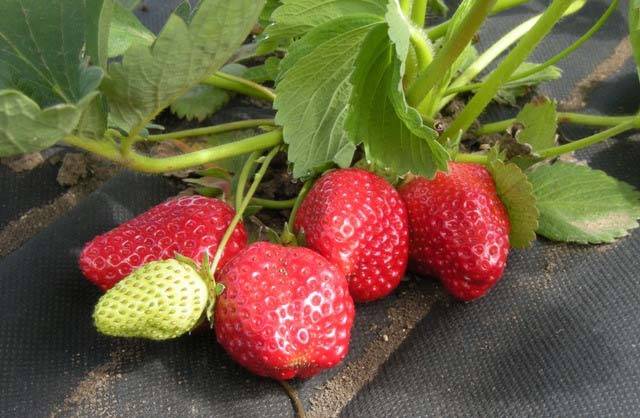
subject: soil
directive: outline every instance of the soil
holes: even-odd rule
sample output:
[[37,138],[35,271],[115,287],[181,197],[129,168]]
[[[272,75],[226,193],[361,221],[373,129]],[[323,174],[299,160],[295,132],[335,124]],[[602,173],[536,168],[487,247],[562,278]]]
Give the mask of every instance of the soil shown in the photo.
[[616,47],[612,55],[597,66],[595,70],[576,84],[567,99],[560,102],[560,106],[561,110],[577,110],[585,107],[588,93],[592,89],[598,84],[610,77],[621,69],[625,63],[632,55],[632,48],[628,37],[625,37]]
[[83,153],[67,153],[62,160],[62,165],[58,173],[57,180],[58,183],[63,186],[72,186],[77,185],[80,180],[86,178],[88,175],[88,163],[87,161],[89,157]]
[[117,409],[117,402],[112,389],[123,377],[122,370],[125,365],[140,361],[144,354],[144,346],[142,342],[129,339],[126,343],[119,340],[113,340],[114,347],[107,362],[91,370],[64,399],[61,405],[51,412],[50,418],[65,416],[85,416],[116,417],[121,415],[122,411]]
[[40,152],[36,152],[13,157],[9,157],[0,159],[1,163],[17,173],[31,170],[42,164],[45,160]]
[[[70,153],[62,157],[62,165],[58,173],[57,179],[61,184],[73,186],[64,193],[49,203],[39,207],[32,208],[16,220],[8,223],[0,232],[0,259],[18,248],[36,234],[45,228],[56,219],[72,208],[84,197],[99,187],[121,169],[103,160],[81,153]],[[49,159],[49,163],[55,163],[59,156],[55,155]]]

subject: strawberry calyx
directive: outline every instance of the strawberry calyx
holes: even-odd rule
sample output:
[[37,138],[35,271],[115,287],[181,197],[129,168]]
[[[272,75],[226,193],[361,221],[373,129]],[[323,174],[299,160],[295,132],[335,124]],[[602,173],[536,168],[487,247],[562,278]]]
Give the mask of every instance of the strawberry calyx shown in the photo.
[[217,283],[211,269],[211,264],[209,254],[205,253],[199,266],[195,260],[178,253],[174,254],[175,259],[183,263],[190,265],[199,275],[201,277],[207,288],[208,294],[208,299],[205,311],[206,318],[213,324],[212,321],[216,300],[225,291],[225,286],[221,283]]

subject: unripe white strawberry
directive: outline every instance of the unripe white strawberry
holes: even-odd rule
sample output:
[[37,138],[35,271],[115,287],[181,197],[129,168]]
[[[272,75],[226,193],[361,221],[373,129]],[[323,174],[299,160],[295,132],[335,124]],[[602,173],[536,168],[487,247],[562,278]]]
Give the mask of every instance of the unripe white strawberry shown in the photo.
[[173,259],[151,262],[139,268],[118,283],[101,297],[96,306],[93,316],[96,328],[103,334],[121,337],[134,337],[163,340],[177,337],[192,330],[202,318],[209,301],[209,290],[206,282],[208,278],[196,270],[195,265]]

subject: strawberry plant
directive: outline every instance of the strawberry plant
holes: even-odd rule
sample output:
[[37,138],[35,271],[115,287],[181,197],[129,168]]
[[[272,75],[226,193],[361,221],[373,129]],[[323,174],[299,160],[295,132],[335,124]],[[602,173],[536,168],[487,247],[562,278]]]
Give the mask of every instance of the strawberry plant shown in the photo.
[[[538,84],[562,77],[557,64],[586,43],[620,5],[614,0],[592,27],[565,49],[541,63],[526,61],[559,21],[579,12],[587,0],[551,0],[543,12],[506,31],[492,46],[478,52],[474,40],[488,17],[527,2],[523,0],[464,0],[441,23],[425,26],[427,15],[448,13],[440,0],[201,0],[195,8],[182,2],[157,35],[146,29],[131,12],[130,1],[104,0],[70,1],[6,0],[0,20],[0,157],[37,151],[61,142],[146,174],[198,170],[190,179],[202,194],[218,194],[218,184],[235,210],[221,200],[210,197],[177,198],[88,243],[79,261],[85,276],[107,291],[95,310],[96,326],[106,334],[164,339],[187,333],[207,317],[214,322],[218,340],[238,363],[259,374],[280,379],[310,376],[339,362],[347,353],[354,303],[375,300],[395,290],[408,264],[421,275],[436,275],[455,297],[468,301],[484,295],[500,280],[510,248],[527,248],[539,235],[555,241],[589,244],[609,243],[628,234],[640,217],[640,194],[630,186],[589,167],[557,161],[558,157],[640,128],[640,115],[613,116],[560,112],[553,98],[537,96],[523,103]],[[157,118],[165,110],[185,119],[203,121],[222,108],[234,94],[248,96],[272,104],[274,119],[253,119],[167,132]],[[253,196],[277,153],[285,153],[290,174],[304,185],[298,195],[282,201]],[[269,232],[276,244],[249,244],[241,220],[252,212],[271,209],[293,209],[283,233]],[[148,151],[157,143],[208,137],[205,147],[183,147],[183,154],[159,157]],[[524,104],[515,119],[478,123],[489,105]],[[600,128],[599,133],[559,144],[558,124],[576,124]],[[640,66],[640,1],[629,1],[630,40]],[[501,138],[479,148],[477,140],[496,134]]]

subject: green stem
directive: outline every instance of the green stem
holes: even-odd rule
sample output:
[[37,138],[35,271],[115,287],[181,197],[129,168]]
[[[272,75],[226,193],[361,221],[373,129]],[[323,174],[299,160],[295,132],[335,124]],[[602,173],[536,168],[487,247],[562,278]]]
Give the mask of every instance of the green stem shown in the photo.
[[562,145],[546,149],[538,152],[539,155],[544,158],[550,158],[582,149],[608,139],[614,136],[627,131],[640,127],[639,119],[634,118],[634,119],[622,123],[614,127],[582,139],[578,140]]
[[288,223],[289,228],[293,228],[298,211],[301,204],[304,200],[309,191],[314,184],[314,180],[307,180],[304,184],[298,195],[295,200],[295,202],[291,211]]
[[259,151],[253,151],[250,155],[241,170],[238,177],[238,181],[235,193],[235,203],[234,205],[237,211],[241,207],[243,199],[247,181],[251,173],[252,168],[256,163],[257,158],[261,155]]
[[487,78],[480,89],[448,128],[440,137],[444,139],[454,137],[468,129],[491,101],[499,89],[509,78],[537,46],[540,42],[551,30],[571,5],[574,0],[554,0],[534,26],[520,41],[511,52]]
[[413,4],[411,12],[411,19],[413,23],[420,28],[424,27],[427,10],[428,4],[428,0],[413,0]]
[[112,161],[119,162],[123,159],[120,148],[113,142],[105,140],[95,140],[74,136],[68,136],[63,139],[68,144],[80,148],[92,153],[103,157]]
[[[557,117],[558,123],[563,123],[576,124],[588,126],[597,126],[606,127],[615,126],[628,121],[635,120],[636,116],[609,116],[593,115],[565,112],[558,112]],[[508,129],[516,123],[516,118],[486,124],[481,126],[474,132],[478,135],[486,135],[503,132]]]
[[433,54],[431,48],[428,44],[427,41],[420,32],[412,30],[410,39],[416,54],[417,61],[418,67],[418,71],[423,71],[433,60]]
[[411,0],[399,0],[401,11],[407,16],[410,14],[412,5],[411,2]]
[[259,84],[246,79],[228,74],[218,71],[213,75],[204,80],[202,83],[228,90],[233,91],[249,96],[267,100],[274,101],[276,96],[272,90]]
[[254,197],[251,201],[252,205],[260,206],[269,209],[276,210],[287,209],[291,209],[295,204],[296,198],[285,200],[274,200]]
[[496,0],[477,0],[471,7],[469,11],[464,17],[460,24],[461,30],[448,39],[428,67],[423,70],[409,88],[407,94],[408,100],[411,105],[416,106],[433,88],[441,79],[442,75],[450,68],[460,54],[472,40],[477,31],[485,20],[491,8],[496,2]]
[[[234,230],[242,218],[245,211],[257,189],[269,166],[272,160],[279,151],[280,147],[276,146],[265,156],[260,168],[256,173],[253,181],[239,208],[236,208],[236,213],[226,230],[219,244],[213,259],[211,271],[215,272],[220,261],[225,248]],[[255,160],[250,162],[255,164]]]
[[581,46],[602,28],[602,27],[617,8],[619,0],[613,0],[610,5],[593,26],[572,44],[568,47],[548,60],[528,70],[514,75],[510,80],[511,81],[519,80],[528,77],[541,71],[555,64],[568,56]]
[[528,2],[531,0],[498,0],[498,1],[492,11],[492,14],[496,14],[518,6]]
[[[447,32],[451,23],[451,18],[449,20],[427,29],[427,34],[431,40],[436,40],[446,35]],[[492,15],[528,2],[530,0],[498,0],[492,9],[490,14]]]
[[467,91],[469,87],[469,83],[491,63],[514,43],[527,33],[535,24],[540,19],[541,15],[538,15],[520,24],[501,38],[485,51],[456,79],[451,84],[445,93],[446,97],[439,101],[436,112],[444,107],[455,97],[455,93],[460,92],[455,89],[463,89],[459,91]]
[[476,153],[458,153],[454,159],[456,162],[473,163],[478,164],[482,164],[484,165],[488,163],[488,158],[486,154]]
[[161,141],[173,139],[181,139],[191,137],[212,135],[222,133],[238,130],[256,128],[262,126],[276,126],[273,119],[253,119],[247,120],[233,122],[211,126],[173,132],[162,134],[150,135],[142,139],[149,141]]
[[[538,152],[539,156],[545,159],[556,157],[563,154],[579,150],[590,146],[608,139],[627,131],[634,129],[640,129],[640,118],[636,117],[632,117],[625,120],[621,123],[609,129],[584,138],[561,145],[542,150]],[[488,158],[486,154],[476,153],[460,153],[455,156],[455,161],[482,164],[488,164]]]
[[65,137],[65,141],[69,144],[86,150],[135,170],[150,173],[162,173],[176,171],[199,166],[207,163],[245,154],[258,150],[274,147],[282,142],[282,130],[275,130],[270,132],[247,138],[231,143],[223,144],[210,148],[172,157],[160,158],[147,157],[132,151],[129,156],[123,156],[118,149],[112,143],[104,141],[96,141],[74,136]]
[[[619,0],[613,0],[611,4],[594,25],[584,34],[572,44],[568,47],[543,63],[537,65],[525,71],[514,74],[510,77],[509,82],[520,80],[540,72],[553,65],[565,58],[581,46],[595,34],[599,31],[612,14],[617,8]],[[441,105],[440,109],[458,93],[480,89],[483,83],[469,83],[479,72],[479,71],[474,74],[461,75],[450,87],[445,94],[450,96],[446,98],[446,102]],[[576,12],[579,8],[570,8],[564,15]],[[480,57],[470,68],[475,67],[481,59]],[[510,38],[511,33],[502,38]],[[540,17],[536,17],[524,23],[528,23],[532,20]],[[481,66],[480,71],[485,68]]]

